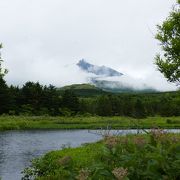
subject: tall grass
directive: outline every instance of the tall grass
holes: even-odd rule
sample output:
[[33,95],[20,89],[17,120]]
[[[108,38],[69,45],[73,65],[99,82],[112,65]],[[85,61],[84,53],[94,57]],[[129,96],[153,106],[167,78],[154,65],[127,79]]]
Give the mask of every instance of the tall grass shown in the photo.
[[108,126],[112,128],[113,129],[117,129],[138,128],[136,127],[145,128],[159,127],[166,128],[180,128],[180,117],[150,117],[143,119],[135,119],[128,117],[103,117],[97,116],[85,117],[81,116],[73,117],[61,117],[39,116],[0,116],[0,130],[13,130],[40,129],[92,129],[105,128]]

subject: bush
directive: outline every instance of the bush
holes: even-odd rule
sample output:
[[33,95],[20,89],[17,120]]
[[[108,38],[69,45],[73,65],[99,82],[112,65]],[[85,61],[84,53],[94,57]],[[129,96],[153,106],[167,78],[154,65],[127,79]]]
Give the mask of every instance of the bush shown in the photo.
[[20,115],[26,116],[30,116],[33,115],[34,109],[30,104],[25,104],[27,105],[23,105],[22,104],[21,109]]
[[74,113],[74,112],[67,108],[60,108],[59,110],[62,115],[66,117],[71,117]]
[[175,120],[167,119],[166,122],[168,124],[180,124],[180,120]]

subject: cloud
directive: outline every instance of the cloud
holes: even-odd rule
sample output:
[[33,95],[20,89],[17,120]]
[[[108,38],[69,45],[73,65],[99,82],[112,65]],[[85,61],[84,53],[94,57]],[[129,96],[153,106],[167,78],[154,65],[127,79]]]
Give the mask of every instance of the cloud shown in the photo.
[[[172,83],[169,83],[164,79],[157,73],[155,77],[155,74],[149,76],[142,79],[143,78],[135,78],[127,74],[119,77],[104,77],[96,78],[96,80],[103,80],[111,82],[115,82],[113,83],[106,84],[110,87],[108,88],[118,88],[121,86],[134,89],[134,90],[138,90],[153,89],[159,91],[173,91],[177,89]],[[159,83],[160,82],[162,83]]]
[[[171,1],[157,0],[146,1],[144,0],[135,1],[129,0],[124,1],[114,0],[27,0],[0,0],[0,18],[1,22],[0,35],[0,41],[4,43],[4,48],[2,54],[5,61],[5,66],[9,69],[9,73],[6,78],[8,84],[20,85],[29,80],[41,82],[45,84],[53,84],[57,86],[61,86],[66,84],[86,82],[87,76],[80,71],[75,66],[79,59],[85,58],[89,60],[92,64],[108,66],[132,77],[138,79],[152,79],[148,82],[156,86],[161,86],[164,90],[169,88],[169,85],[162,76],[157,72],[153,63],[155,54],[159,51],[159,47],[152,33],[156,33],[156,24],[162,22],[167,16],[175,0]],[[157,76],[153,77],[154,73]],[[68,67],[65,65],[71,65]]]

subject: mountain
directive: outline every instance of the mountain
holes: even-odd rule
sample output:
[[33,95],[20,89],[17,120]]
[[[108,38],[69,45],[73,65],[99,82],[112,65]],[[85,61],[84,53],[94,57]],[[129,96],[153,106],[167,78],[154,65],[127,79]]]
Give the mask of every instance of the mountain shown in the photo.
[[80,69],[88,73],[90,73],[100,76],[112,77],[115,76],[122,76],[123,74],[111,68],[104,66],[98,66],[91,64],[87,62],[83,59],[81,60],[77,63],[77,67],[78,65]]
[[77,63],[77,65],[78,67],[85,72],[90,74],[88,79],[88,83],[95,85],[95,87],[107,92],[121,93],[124,92],[156,92],[156,90],[155,90],[144,83],[139,82],[111,68],[104,66],[100,66],[94,65],[89,63],[83,59]]
[[61,95],[65,90],[69,90],[73,91],[76,95],[84,97],[89,97],[101,95],[106,94],[108,93],[99,88],[94,85],[90,84],[72,84],[72,85],[61,87],[63,88],[59,88],[59,91]]
[[74,84],[62,87],[58,89],[59,93],[62,94],[66,90],[70,90],[78,96],[81,97],[92,97],[101,95],[121,93],[153,93],[157,92],[152,89],[148,89],[140,90],[134,89],[131,87],[127,87],[120,84],[117,85],[117,82],[105,81],[98,81],[93,83],[97,85],[89,84]]
[[[110,88],[106,85],[110,83],[109,82],[105,82],[101,81],[100,83],[98,80],[97,84],[99,87],[99,88],[94,85],[90,84],[74,84],[62,87],[58,89],[60,95],[62,95],[63,94],[65,90],[70,90],[74,92],[77,96],[84,98],[93,97],[101,95],[105,95],[118,94],[118,95],[123,94],[127,95],[128,94],[133,96],[138,94],[145,95],[145,96],[148,95],[154,96],[158,95],[158,96],[162,95],[162,98],[165,94],[170,93],[174,94],[178,94],[180,93],[179,91],[175,92],[162,92],[154,91],[153,89],[149,89],[139,90],[139,91],[135,89],[122,86],[120,89],[116,88]],[[100,88],[102,85],[103,89]],[[115,83],[114,85],[117,83],[113,82]]]

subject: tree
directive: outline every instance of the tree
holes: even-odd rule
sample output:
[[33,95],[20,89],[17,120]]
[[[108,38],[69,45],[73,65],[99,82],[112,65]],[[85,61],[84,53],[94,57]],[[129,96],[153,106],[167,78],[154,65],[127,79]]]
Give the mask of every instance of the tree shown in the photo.
[[73,91],[69,90],[65,90],[62,96],[62,106],[67,108],[75,113],[76,113],[79,111],[79,107],[80,103],[79,105],[79,100],[77,96]]
[[47,87],[46,85],[43,89],[43,101],[42,103],[43,107],[48,109],[50,115],[57,115],[59,114],[60,100],[59,95],[56,88],[54,87],[56,86],[50,85]]
[[[6,81],[3,79],[6,73],[7,73],[7,69],[5,69],[2,67],[2,63],[3,61],[1,57],[1,53],[0,56],[0,114],[4,113],[8,113],[9,109],[9,95],[8,86],[6,85]],[[0,44],[0,49],[2,48],[2,44]]]
[[97,111],[98,115],[103,116],[111,116],[112,114],[112,105],[110,100],[108,96],[104,95],[103,95],[99,97],[97,103]]
[[[2,63],[3,61],[1,57],[1,52],[0,55],[0,78],[2,78],[2,80],[5,75],[5,73],[6,75],[8,71],[6,70],[8,69],[4,69],[2,66]],[[2,44],[0,44],[0,49],[2,49]]]
[[6,83],[3,78],[0,78],[0,114],[7,113],[8,113],[9,109],[9,104],[10,106],[9,101],[9,96],[8,85],[7,87]]
[[134,117],[140,119],[141,118],[145,118],[146,116],[145,108],[144,105],[140,99],[137,99],[135,103],[135,107],[134,108],[135,112],[134,113]]
[[167,18],[162,24],[163,25],[157,25],[158,31],[156,35],[156,39],[159,40],[163,51],[163,55],[158,54],[155,59],[155,63],[158,67],[159,71],[164,74],[164,75],[168,80],[168,81],[176,83],[178,85],[180,85],[180,0],[177,0],[177,4],[175,5]]
[[41,85],[37,82],[38,83],[30,82],[26,82],[24,86],[22,87],[21,92],[21,104],[24,105],[28,105],[28,109],[32,109],[32,114],[38,114],[38,112],[40,109],[42,105],[43,93],[43,86]]

